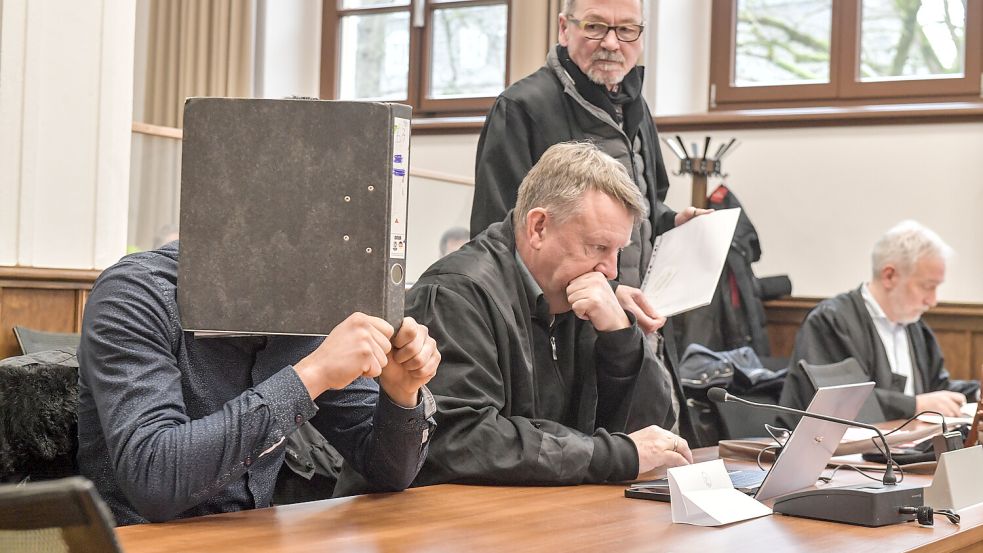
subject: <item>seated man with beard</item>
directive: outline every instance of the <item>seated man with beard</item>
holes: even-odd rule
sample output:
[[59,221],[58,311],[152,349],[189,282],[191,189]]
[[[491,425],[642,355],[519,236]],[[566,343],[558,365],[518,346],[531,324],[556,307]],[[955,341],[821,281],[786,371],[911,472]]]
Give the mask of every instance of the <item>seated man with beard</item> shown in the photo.
[[801,409],[806,407],[815,391],[799,364],[800,359],[814,365],[835,363],[853,357],[876,385],[874,393],[887,420],[908,418],[921,411],[936,411],[946,416],[956,416],[968,397],[975,401],[979,388],[979,382],[950,380],[939,345],[930,329],[920,318],[922,314],[937,303],[937,289],[945,279],[946,260],[952,250],[936,233],[914,221],[902,221],[877,240],[872,253],[872,279],[857,289],[823,301],[810,312],[797,335],[790,369],[780,400],[781,405]]

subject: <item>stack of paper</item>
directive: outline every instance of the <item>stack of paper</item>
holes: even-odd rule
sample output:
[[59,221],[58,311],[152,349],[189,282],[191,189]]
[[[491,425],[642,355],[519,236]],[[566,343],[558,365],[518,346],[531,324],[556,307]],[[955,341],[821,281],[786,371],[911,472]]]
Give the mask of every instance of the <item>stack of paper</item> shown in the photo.
[[713,298],[735,231],[741,208],[732,208],[698,216],[658,237],[641,289],[657,313],[666,317],[709,304]]

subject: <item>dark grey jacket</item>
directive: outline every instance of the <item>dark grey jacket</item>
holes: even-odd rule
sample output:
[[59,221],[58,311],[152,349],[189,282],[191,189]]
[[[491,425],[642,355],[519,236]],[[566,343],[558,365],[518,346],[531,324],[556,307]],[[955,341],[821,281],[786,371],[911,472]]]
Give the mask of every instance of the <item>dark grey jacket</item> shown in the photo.
[[[654,237],[674,227],[675,213],[664,204],[669,184],[653,119],[644,100],[640,100],[643,113],[637,133],[629,138],[605,111],[587,101],[577,90],[573,80],[560,63],[555,48],[549,52],[546,64],[534,73],[512,85],[498,97],[487,117],[477,146],[475,186],[470,225],[471,235],[475,236],[492,224],[502,220],[506,213],[515,206],[518,188],[523,178],[548,148],[556,143],[573,140],[592,140],[604,151],[622,163],[639,186],[650,204],[646,244],[639,244],[639,233],[633,234],[633,245],[622,254],[619,282],[638,287],[649,258]],[[640,150],[635,154],[635,140],[640,141]]]
[[176,241],[156,251],[130,255],[102,273],[94,285],[85,310],[79,355],[79,463],[82,474],[94,481],[101,496],[110,506],[120,525],[269,506],[277,473],[284,459],[283,438],[309,419],[357,471],[382,488],[400,490],[411,484],[427,452],[426,439],[432,429],[422,404],[411,411],[394,405],[370,379],[360,379],[342,390],[326,392],[313,401],[291,365],[319,346],[323,338],[282,336],[196,339],[193,333],[182,331],[176,299],[178,251]]
[[460,482],[507,484],[571,484],[632,479],[637,475],[638,461],[634,444],[624,434],[654,423],[668,429],[676,419],[669,401],[669,378],[657,365],[640,329],[635,324],[624,330],[602,333],[570,313],[558,315],[552,325],[543,295],[533,296],[515,256],[515,243],[511,221],[496,223],[464,247],[434,264],[418,281],[407,297],[407,313],[429,328],[443,357],[439,372],[428,385],[436,398],[439,429],[417,484]]

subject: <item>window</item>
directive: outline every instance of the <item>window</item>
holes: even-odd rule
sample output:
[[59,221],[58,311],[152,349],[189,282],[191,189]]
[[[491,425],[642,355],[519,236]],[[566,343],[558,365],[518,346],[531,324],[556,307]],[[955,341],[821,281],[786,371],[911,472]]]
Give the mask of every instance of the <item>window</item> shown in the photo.
[[508,75],[508,40],[510,0],[325,0],[323,13],[321,97],[334,99],[383,100],[407,103],[414,106],[415,116],[486,113],[495,98],[506,86]]
[[980,100],[983,50],[983,2],[976,0],[714,0],[711,47],[711,110],[772,106],[835,105]]

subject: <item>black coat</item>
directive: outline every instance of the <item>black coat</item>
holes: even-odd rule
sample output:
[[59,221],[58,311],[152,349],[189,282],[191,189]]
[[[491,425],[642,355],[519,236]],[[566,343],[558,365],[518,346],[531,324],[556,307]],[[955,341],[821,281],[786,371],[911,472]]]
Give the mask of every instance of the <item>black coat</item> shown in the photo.
[[571,484],[632,479],[638,474],[638,457],[634,446],[625,434],[652,424],[669,428],[675,420],[669,397],[670,379],[658,366],[637,324],[619,331],[601,333],[571,313],[556,315],[555,362],[536,354],[550,348],[549,339],[534,328],[534,306],[515,256],[515,241],[510,220],[495,224],[464,247],[437,262],[418,281],[407,296],[407,314],[427,326],[443,357],[438,373],[428,385],[437,402],[440,430],[432,439],[428,458],[416,484],[455,482],[510,484]]
[[[887,420],[909,418],[915,414],[915,397],[904,394],[907,378],[892,372],[884,347],[858,288],[823,301],[808,314],[797,335],[788,373],[779,404],[805,410],[815,392],[806,374],[797,364],[800,360],[819,365],[835,363],[850,357],[856,359],[875,385],[874,393]],[[948,390],[971,394],[973,402],[979,386],[975,381],[951,380],[945,367],[942,353],[932,331],[920,320],[906,327],[913,358],[913,367],[920,382],[916,384],[915,390],[925,392]]]
[[766,357],[771,355],[764,308],[760,294],[758,282],[751,265],[761,258],[760,242],[755,228],[743,207],[732,191],[721,184],[711,196],[708,207],[715,209],[742,208],[735,232],[718,285],[710,305],[672,317],[676,346],[681,351],[694,342],[714,351],[730,351],[746,346],[751,346],[759,356]]
[[[523,178],[549,147],[560,142],[588,139],[588,130],[603,124],[597,117],[586,110],[577,99],[575,90],[566,90],[550,66],[545,66],[512,85],[499,96],[486,118],[477,146],[475,186],[470,225],[471,235],[475,236],[492,224],[502,220],[506,213],[515,206],[518,188]],[[654,236],[674,227],[675,213],[663,204],[669,187],[669,182],[659,144],[658,134],[650,111],[642,100],[643,116],[638,129],[643,143],[644,177],[647,188],[645,194],[651,205],[649,216]]]

